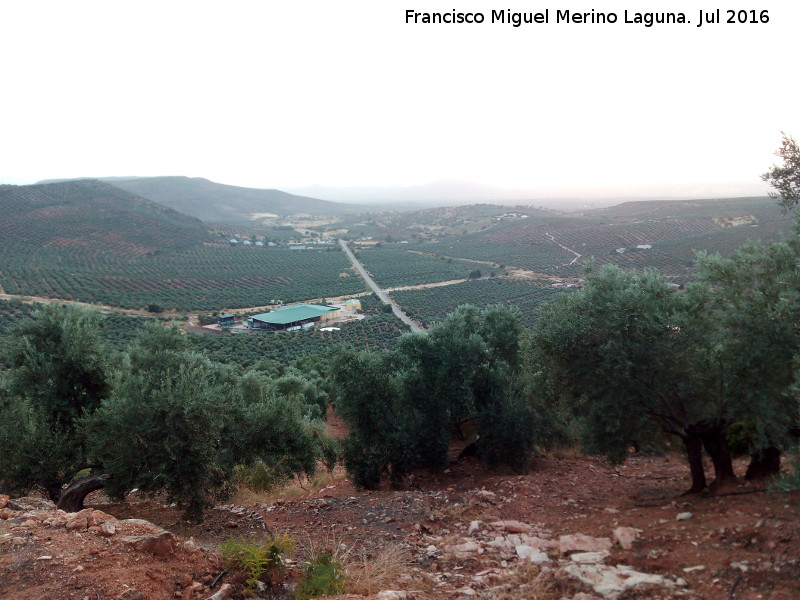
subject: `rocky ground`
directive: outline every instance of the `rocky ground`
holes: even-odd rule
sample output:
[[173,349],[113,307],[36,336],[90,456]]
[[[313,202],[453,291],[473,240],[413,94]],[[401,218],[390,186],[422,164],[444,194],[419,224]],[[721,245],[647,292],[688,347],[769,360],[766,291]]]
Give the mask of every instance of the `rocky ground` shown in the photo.
[[[743,482],[712,495],[680,496],[688,486],[688,470],[680,457],[633,456],[626,464],[615,467],[595,458],[538,458],[531,473],[519,476],[488,469],[466,458],[440,476],[413,476],[404,490],[355,491],[346,479],[306,497],[245,506],[225,505],[211,510],[202,524],[184,523],[177,508],[134,496],[124,504],[109,504],[95,497],[85,512],[68,515],[46,506],[11,502],[0,515],[0,599],[14,599],[199,598],[242,597],[239,581],[230,573],[218,578],[223,566],[214,551],[225,537],[261,538],[280,530],[297,540],[298,560],[311,549],[331,548],[346,560],[376,561],[390,552],[406,562],[391,580],[362,581],[359,591],[381,600],[431,598],[537,599],[542,600],[616,598],[623,600],[660,598],[797,600],[800,596],[800,497],[767,493],[762,486]],[[263,592],[274,597],[292,597],[281,589]]]

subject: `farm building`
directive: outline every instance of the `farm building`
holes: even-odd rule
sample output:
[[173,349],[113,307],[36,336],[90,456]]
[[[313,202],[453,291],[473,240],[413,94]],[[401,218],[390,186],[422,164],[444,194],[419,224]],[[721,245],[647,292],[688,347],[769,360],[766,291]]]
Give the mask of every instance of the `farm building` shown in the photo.
[[226,314],[218,317],[218,323],[220,328],[225,329],[232,328],[235,324],[235,316],[232,314]]
[[310,327],[313,323],[330,319],[336,311],[341,310],[337,307],[308,304],[298,304],[277,309],[271,312],[255,315],[247,319],[247,328],[261,330],[284,330]]
[[362,310],[362,305],[360,299],[349,299],[345,301],[345,306],[348,311],[352,311],[354,312],[358,310]]

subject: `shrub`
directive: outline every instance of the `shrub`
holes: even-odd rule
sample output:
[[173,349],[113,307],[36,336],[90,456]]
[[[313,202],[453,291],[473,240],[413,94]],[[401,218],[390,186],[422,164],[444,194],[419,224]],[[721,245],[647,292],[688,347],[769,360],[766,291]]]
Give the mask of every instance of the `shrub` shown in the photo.
[[283,581],[287,572],[282,557],[289,556],[294,552],[295,544],[293,539],[283,534],[279,534],[267,543],[262,543],[241,539],[228,538],[220,545],[220,552],[223,558],[225,569],[241,572],[247,576],[246,584],[247,590],[252,590],[259,581],[268,585],[275,585]]
[[320,450],[323,462],[328,472],[332,472],[338,462],[341,458],[342,448],[340,441],[332,437],[323,431],[319,436]]
[[294,593],[296,600],[306,600],[323,596],[342,594],[345,590],[346,574],[340,562],[329,549],[311,558],[307,564]]
[[776,477],[770,486],[771,491],[788,493],[800,491],[800,447],[796,448],[794,457],[789,461],[792,469],[791,472],[782,474]]
[[244,486],[254,491],[259,491],[263,492],[268,491],[277,486],[286,484],[291,477],[286,473],[285,461],[279,460],[277,464],[267,464],[260,459],[254,463],[249,465],[236,465],[234,468],[234,483],[237,487]]

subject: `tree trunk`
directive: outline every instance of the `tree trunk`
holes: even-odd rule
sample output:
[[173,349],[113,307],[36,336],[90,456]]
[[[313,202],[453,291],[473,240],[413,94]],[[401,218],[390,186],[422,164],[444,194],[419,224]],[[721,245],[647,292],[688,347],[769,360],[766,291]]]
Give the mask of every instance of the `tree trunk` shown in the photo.
[[74,480],[61,494],[57,502],[57,508],[69,512],[78,512],[84,508],[84,499],[90,493],[104,487],[105,483],[112,476],[108,473],[98,473],[87,475]]
[[691,432],[681,436],[685,445],[692,478],[692,486],[685,494],[701,493],[707,486],[703,463],[702,454],[703,442],[699,435]]
[[59,482],[51,482],[49,483],[45,483],[44,486],[47,492],[49,499],[55,504],[57,504],[61,496],[62,492],[62,484]]
[[736,479],[732,464],[732,455],[726,437],[726,421],[718,421],[707,425],[709,426],[700,434],[706,451],[711,456],[715,472],[715,478],[711,485],[719,485],[725,482]]
[[759,479],[763,479],[772,476],[777,475],[780,471],[781,451],[777,448],[773,447],[763,449],[751,455],[751,460],[744,478],[748,480]]

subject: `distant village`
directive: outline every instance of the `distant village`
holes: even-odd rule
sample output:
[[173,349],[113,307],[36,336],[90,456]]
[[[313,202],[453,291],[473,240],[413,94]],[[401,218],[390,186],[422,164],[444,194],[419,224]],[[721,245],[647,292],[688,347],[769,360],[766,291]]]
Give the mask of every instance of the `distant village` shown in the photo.
[[317,238],[312,237],[297,239],[291,239],[284,242],[279,242],[269,241],[263,236],[258,235],[250,237],[235,233],[228,241],[231,246],[236,246],[241,244],[242,246],[271,247],[284,247],[293,250],[318,249],[328,248],[335,245],[335,240],[327,237]]

